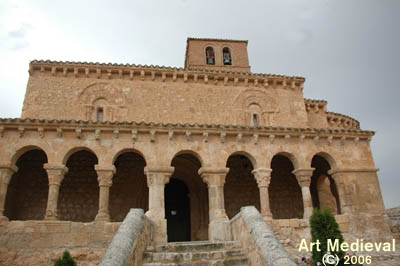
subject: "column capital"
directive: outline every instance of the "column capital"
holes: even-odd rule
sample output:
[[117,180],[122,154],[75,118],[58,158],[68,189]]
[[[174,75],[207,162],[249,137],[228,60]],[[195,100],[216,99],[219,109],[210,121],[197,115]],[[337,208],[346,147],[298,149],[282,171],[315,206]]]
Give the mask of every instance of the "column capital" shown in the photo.
[[0,183],[2,184],[6,184],[8,185],[11,179],[12,175],[18,171],[18,169],[17,167],[12,165],[0,164]]
[[262,187],[269,187],[271,176],[272,169],[268,168],[258,168],[256,169],[255,169],[251,172],[254,176],[257,182],[259,188]]
[[99,164],[95,165],[95,169],[97,173],[98,177],[99,186],[101,187],[103,186],[107,187],[111,187],[112,183],[112,179],[114,174],[115,174],[116,170],[114,165],[109,166],[97,165]]
[[47,173],[49,182],[49,185],[56,185],[60,186],[65,174],[68,172],[68,168],[65,166],[61,164],[51,164],[47,163],[43,165],[43,166]]
[[229,168],[223,168],[205,167],[201,167],[198,171],[198,173],[206,184],[209,186],[223,186],[225,182],[225,178],[228,172],[229,172]]
[[144,169],[145,174],[147,177],[147,182],[149,187],[155,185],[163,185],[167,184],[174,171],[174,167],[166,166],[146,166]]
[[292,171],[293,174],[295,175],[298,182],[301,187],[309,187],[311,182],[311,178],[315,169],[316,168],[300,168]]

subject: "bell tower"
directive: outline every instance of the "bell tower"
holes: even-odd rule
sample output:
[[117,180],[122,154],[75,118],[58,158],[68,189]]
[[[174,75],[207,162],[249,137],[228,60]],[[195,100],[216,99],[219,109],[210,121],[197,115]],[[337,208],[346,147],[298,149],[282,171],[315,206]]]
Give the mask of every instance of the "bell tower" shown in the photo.
[[219,39],[197,38],[188,38],[187,41],[185,64],[185,69],[198,69],[217,70],[239,72],[250,72],[250,67],[248,58],[247,45],[248,42],[244,40],[229,40]]

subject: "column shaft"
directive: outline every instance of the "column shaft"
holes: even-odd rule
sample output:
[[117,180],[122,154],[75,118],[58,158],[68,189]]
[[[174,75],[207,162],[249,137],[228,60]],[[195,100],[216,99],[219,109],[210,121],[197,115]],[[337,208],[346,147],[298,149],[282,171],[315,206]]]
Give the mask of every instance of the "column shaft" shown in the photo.
[[6,197],[9,183],[13,174],[14,173],[18,171],[17,167],[11,166],[0,166],[0,221],[3,220],[8,220],[8,219],[4,214],[4,210]]
[[257,182],[259,190],[260,195],[260,199],[261,215],[265,218],[267,219],[272,218],[272,214],[270,209],[269,198],[269,186],[271,178],[271,175],[272,169],[264,168],[260,168],[252,171],[252,173],[254,176]]
[[49,184],[48,198],[46,211],[45,218],[47,220],[58,220],[58,208],[59,188],[60,186],[65,174],[69,170],[63,165],[53,165],[48,163],[43,166],[46,170],[48,176]]
[[312,168],[308,169],[297,169],[292,172],[292,173],[296,175],[297,180],[301,188],[303,201],[304,210],[303,219],[309,219],[309,218],[312,214],[313,207],[310,189],[311,179],[314,169],[315,168]]

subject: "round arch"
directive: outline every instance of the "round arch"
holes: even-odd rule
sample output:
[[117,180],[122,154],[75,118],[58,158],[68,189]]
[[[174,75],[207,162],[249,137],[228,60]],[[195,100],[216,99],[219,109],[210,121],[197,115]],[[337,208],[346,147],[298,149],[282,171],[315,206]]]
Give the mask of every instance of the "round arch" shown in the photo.
[[75,147],[67,151],[63,157],[62,162],[63,165],[67,165],[66,164],[72,154],[77,153],[75,152],[83,151],[83,150],[91,153],[95,156],[96,156],[97,161],[99,161],[99,157],[97,155],[91,148],[84,146],[78,146],[80,147]]
[[296,169],[300,168],[300,164],[298,158],[292,153],[286,151],[282,151],[277,153],[272,157],[271,162],[271,169],[272,167],[272,161],[275,156],[277,156],[277,155],[286,157],[290,161],[293,166],[294,169]]
[[312,156],[309,161],[310,161],[310,166],[312,165],[312,161],[315,156],[319,156],[326,160],[328,163],[330,167],[330,169],[336,169],[337,167],[337,163],[333,156],[326,152],[323,151],[316,153],[313,155]]
[[200,167],[204,166],[204,163],[203,159],[200,155],[200,154],[192,150],[180,150],[182,151],[178,151],[172,158],[171,163],[172,166],[172,161],[177,157],[181,155],[187,154],[188,155],[194,156],[200,163]]
[[48,156],[46,150],[42,147],[38,145],[26,145],[16,150],[14,154],[11,157],[11,163],[12,165],[16,165],[16,163],[21,156],[27,152],[33,150],[38,150],[43,151],[46,156],[46,160],[48,161]]
[[127,149],[123,149],[119,151],[113,156],[112,160],[112,164],[115,164],[115,162],[119,156],[125,153],[129,153],[130,152],[135,153],[141,156],[147,165],[147,163],[146,159],[144,155],[141,151],[140,151],[136,149],[132,148],[125,148]]

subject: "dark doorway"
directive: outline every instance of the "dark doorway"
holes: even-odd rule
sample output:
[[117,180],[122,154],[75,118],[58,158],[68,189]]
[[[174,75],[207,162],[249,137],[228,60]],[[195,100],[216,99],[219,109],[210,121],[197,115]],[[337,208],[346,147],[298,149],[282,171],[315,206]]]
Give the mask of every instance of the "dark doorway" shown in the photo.
[[189,191],[185,183],[175,178],[171,178],[169,182],[165,188],[165,216],[167,220],[167,228],[168,242],[190,241],[190,204],[188,196]]

